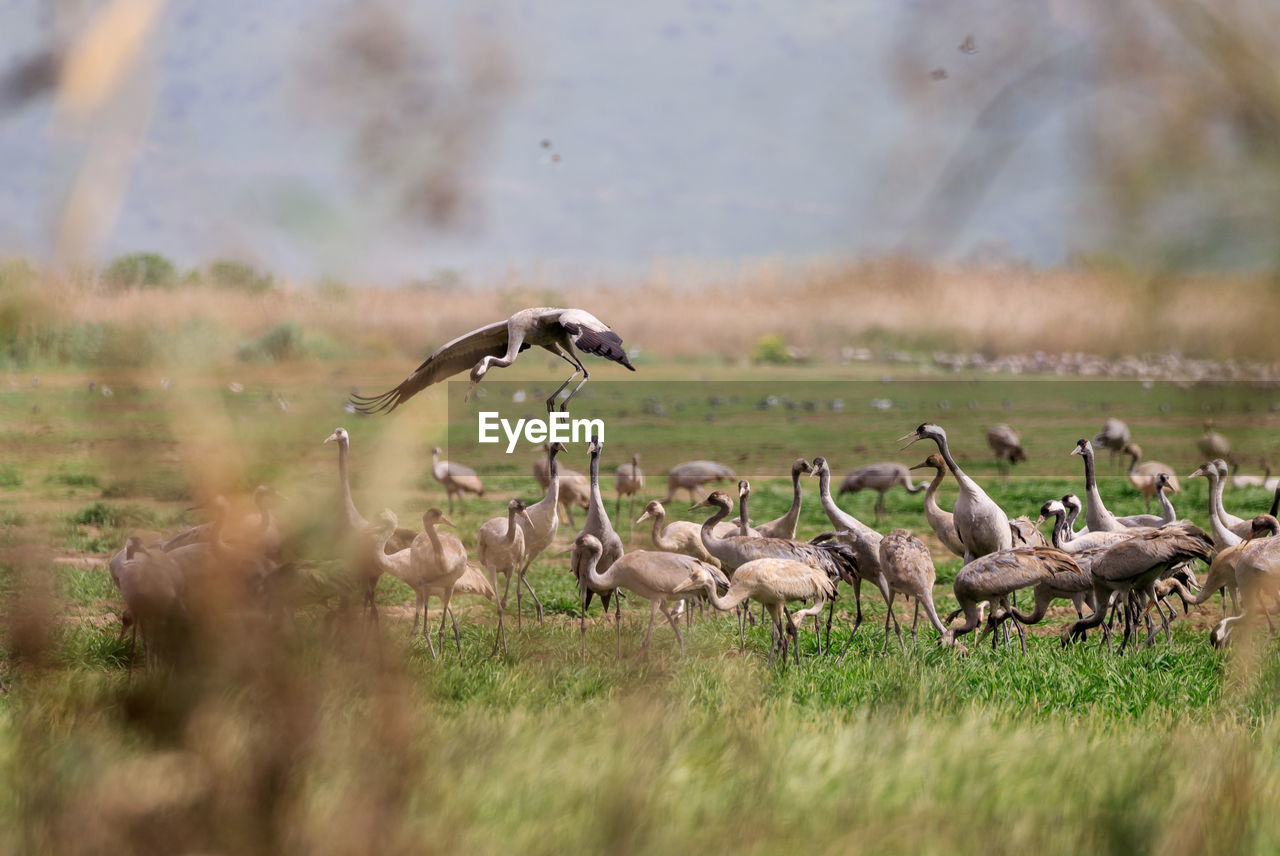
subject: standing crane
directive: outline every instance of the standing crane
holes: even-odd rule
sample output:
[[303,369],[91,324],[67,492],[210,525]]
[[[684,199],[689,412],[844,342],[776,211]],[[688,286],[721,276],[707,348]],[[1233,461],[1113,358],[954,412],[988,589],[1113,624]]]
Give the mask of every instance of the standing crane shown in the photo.
[[901,485],[909,494],[915,494],[925,489],[925,484],[914,485],[911,481],[908,469],[905,465],[894,462],[878,462],[854,469],[845,476],[838,491],[838,496],[848,493],[854,493],[868,489],[877,491],[878,495],[874,509],[877,521],[883,518],[885,511],[885,495],[893,486]]
[[925,491],[924,509],[926,518],[937,537],[944,547],[957,556],[963,557],[965,552],[964,544],[960,539],[956,530],[953,513],[943,510],[938,504],[936,497],[937,491],[946,474],[946,464],[939,453],[931,453],[925,461],[910,469],[934,468],[935,474]]
[[532,346],[541,347],[570,363],[576,370],[546,400],[547,411],[551,412],[560,393],[581,375],[581,379],[562,402],[561,411],[568,411],[570,401],[591,376],[575,352],[575,348],[619,363],[631,371],[635,371],[617,333],[590,313],[580,309],[536,307],[519,311],[506,320],[493,323],[469,332],[441,346],[399,385],[379,395],[370,397],[352,396],[352,403],[357,411],[364,413],[391,412],[422,389],[471,367],[468,397],[490,369],[510,366],[521,352]]
[[[793,462],[791,472],[793,491],[792,503],[787,512],[777,519],[755,526],[755,531],[764,537],[795,539],[797,530],[802,500],[802,492],[800,484],[801,475],[812,471],[811,465],[802,457]],[[740,512],[745,515],[746,511]]]
[[615,504],[615,516],[619,516],[621,499],[625,496],[630,498],[629,510],[627,520],[634,519],[634,500],[644,487],[644,475],[639,465],[639,454],[633,454],[631,462],[627,464],[622,464],[615,470],[614,481],[617,498]]
[[1026,461],[1027,457],[1022,447],[1020,437],[1012,427],[1004,423],[999,423],[989,428],[986,435],[988,444],[996,458],[1001,470],[1002,476],[1007,477],[1008,468],[1021,461]]
[[687,491],[692,502],[698,499],[695,491],[704,484],[734,479],[735,475],[732,469],[715,461],[700,460],[676,464],[667,473],[667,495],[662,501],[665,505],[673,500],[677,490],[682,489]]
[[435,446],[432,451],[432,475],[446,490],[449,506],[449,513],[453,513],[453,503],[456,495],[461,509],[465,510],[464,497],[466,493],[472,493],[480,497],[484,497],[484,485],[474,470],[455,462],[440,459],[441,447]]
[[1197,441],[1197,447],[1203,459],[1210,460],[1220,458],[1229,460],[1231,458],[1229,442],[1225,436],[1213,430],[1214,421],[1208,420],[1203,424],[1204,431],[1202,435]]
[[[1158,461],[1147,461],[1140,463],[1143,453],[1141,447],[1131,442],[1121,451],[1131,456],[1131,463],[1128,472],[1129,482],[1144,495],[1147,513],[1150,513],[1151,498],[1157,494],[1156,477],[1158,473],[1166,473],[1169,490],[1174,493],[1180,493],[1179,483],[1171,467]],[[1131,525],[1146,525],[1140,523]]]
[[[590,463],[590,499],[586,521],[579,535],[588,534],[598,540],[602,546],[602,552],[597,564],[601,574],[605,574],[624,553],[622,542],[610,522],[599,488],[599,460],[603,444],[594,435],[589,443]],[[583,640],[582,655],[585,661],[585,629],[586,615],[593,593],[599,593],[604,611],[607,615],[610,600],[615,594],[615,588],[594,588],[591,579],[581,575],[587,566],[575,539],[575,545],[571,554],[571,567],[575,570],[581,595],[581,607],[580,624]],[[620,622],[620,601],[615,606],[615,620]]]
[[1116,418],[1108,418],[1104,423],[1102,430],[1094,437],[1092,442],[1100,448],[1108,449],[1111,453],[1112,469],[1116,469],[1119,454],[1130,443],[1132,438],[1130,430],[1126,423]]
[[[835,592],[835,581],[823,571],[806,562],[774,557],[765,557],[743,563],[733,573],[727,595],[721,598],[716,590],[717,582],[710,567],[704,565],[695,570],[684,583],[676,587],[675,594],[704,589],[715,609],[726,612],[737,608],[748,599],[754,599],[763,604],[773,618],[773,640],[771,644],[769,662],[771,666],[776,652],[781,651],[781,660],[785,663],[789,639],[795,642],[796,664],[800,663],[796,628],[809,616],[818,614]],[[784,606],[788,601],[814,600],[813,605],[797,612],[784,621]]]
[[954,509],[954,518],[959,536],[966,548],[965,563],[992,552],[1011,549],[1012,539],[1008,515],[987,495],[983,489],[960,468],[950,453],[945,430],[933,423],[927,422],[898,440],[910,440],[909,446],[922,439],[929,439],[936,443],[939,453],[959,485],[959,492]]

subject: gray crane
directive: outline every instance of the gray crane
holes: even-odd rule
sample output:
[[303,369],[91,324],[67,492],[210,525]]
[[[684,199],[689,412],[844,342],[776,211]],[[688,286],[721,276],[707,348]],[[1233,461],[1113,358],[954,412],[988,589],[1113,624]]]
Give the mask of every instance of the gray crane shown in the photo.
[[[593,435],[588,447],[590,455],[590,500],[584,528],[578,534],[588,534],[597,539],[602,546],[602,552],[597,564],[600,574],[605,573],[624,552],[623,544],[610,522],[599,488],[599,461],[603,444]],[[571,565],[577,578],[581,599],[580,629],[583,635],[582,657],[585,661],[585,628],[586,616],[593,593],[600,594],[603,610],[607,614],[611,597],[615,596],[614,588],[594,589],[590,580],[581,574],[585,569],[585,561],[575,539],[575,545],[571,553]],[[615,603],[615,620],[620,622],[620,603]]]
[[848,493],[856,493],[863,490],[876,490],[878,495],[874,508],[877,521],[881,519],[885,512],[885,494],[894,487],[900,485],[910,494],[917,494],[926,488],[924,484],[916,485],[912,483],[908,469],[905,465],[894,462],[878,462],[856,468],[848,473],[842,482],[838,491],[838,496]]
[[935,534],[944,547],[957,556],[963,557],[965,552],[964,544],[960,539],[956,530],[953,514],[943,509],[938,505],[936,497],[937,491],[946,474],[946,464],[939,453],[931,453],[925,461],[911,468],[912,470],[930,468],[935,469],[935,474],[926,489],[924,504],[925,516]]
[[1104,423],[1102,430],[1094,437],[1092,442],[1100,448],[1108,449],[1111,453],[1111,459],[1113,472],[1117,468],[1118,456],[1126,445],[1130,443],[1132,438],[1130,429],[1125,422],[1115,418],[1108,418]]
[[581,379],[561,404],[561,411],[567,411],[571,400],[589,378],[589,373],[575,353],[575,346],[582,351],[614,361],[634,372],[619,336],[596,317],[581,309],[536,307],[519,311],[506,320],[484,326],[452,340],[435,351],[399,385],[375,397],[352,396],[351,402],[357,411],[364,413],[390,412],[424,388],[470,368],[468,397],[492,367],[509,367],[521,352],[532,346],[541,347],[572,364],[576,370],[546,400],[547,411],[551,412],[560,393],[581,375]]
[[480,497],[484,496],[484,487],[482,481],[475,471],[465,466],[449,460],[440,460],[441,447],[435,446],[432,451],[432,475],[446,490],[449,506],[449,513],[453,513],[453,503],[456,495],[461,509],[465,510],[464,498],[466,493],[472,493]]
[[[812,471],[811,465],[802,457],[793,462],[791,470],[793,489],[792,503],[787,512],[777,519],[755,526],[754,530],[763,537],[794,539],[797,531],[802,501],[802,492],[800,484],[801,475]],[[743,516],[747,513],[742,511]]]
[[[981,621],[981,607],[985,602],[989,609],[987,624],[978,643],[1010,615],[1008,596],[1021,589],[1037,585],[1059,574],[1079,572],[1079,568],[1069,555],[1052,547],[1003,549],[966,562],[957,575],[953,588],[966,622],[959,627],[948,630],[943,637],[943,645],[954,648],[959,637],[975,629]],[[1025,632],[1015,619],[1015,624],[1025,653]]]
[[662,501],[665,505],[673,500],[677,490],[682,489],[687,491],[691,501],[696,501],[698,497],[695,491],[704,484],[717,483],[736,478],[733,470],[727,466],[713,461],[699,460],[677,464],[667,472],[667,495]]
[[[626,496],[630,499],[629,510],[627,520],[634,519],[634,505],[635,497],[640,493],[644,486],[644,474],[639,465],[639,454],[633,454],[631,462],[618,466],[614,475],[614,483],[617,494],[615,505],[615,516],[619,516],[621,499]],[[632,532],[632,541],[634,536]]]
[[966,548],[965,562],[989,553],[1010,549],[1013,544],[1008,515],[985,492],[977,483],[961,470],[950,453],[945,431],[935,423],[925,422],[899,440],[910,440],[909,446],[922,439],[929,439],[937,444],[939,453],[959,485],[959,492],[954,509],[954,518],[959,536]]

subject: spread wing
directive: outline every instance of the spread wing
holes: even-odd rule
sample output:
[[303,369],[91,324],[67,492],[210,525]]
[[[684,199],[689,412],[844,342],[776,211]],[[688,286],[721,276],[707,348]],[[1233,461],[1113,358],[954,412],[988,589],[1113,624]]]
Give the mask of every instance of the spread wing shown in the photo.
[[[351,401],[357,411],[368,414],[391,411],[424,388],[460,372],[471,368],[485,356],[500,356],[506,352],[508,341],[508,322],[504,320],[487,325],[450,341],[435,351],[409,376],[399,386],[373,397],[352,396]],[[523,345],[520,350],[528,349],[528,345]]]
[[620,337],[606,325],[588,313],[578,310],[565,310],[559,312],[559,322],[579,350],[618,362],[630,370],[635,371],[634,366],[630,363]]

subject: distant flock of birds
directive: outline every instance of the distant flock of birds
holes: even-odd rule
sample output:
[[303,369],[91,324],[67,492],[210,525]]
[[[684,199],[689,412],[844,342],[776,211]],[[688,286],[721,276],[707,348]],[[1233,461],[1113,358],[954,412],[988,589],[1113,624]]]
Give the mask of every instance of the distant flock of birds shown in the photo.
[[[620,588],[651,603],[644,648],[660,611],[683,652],[680,613],[691,619],[689,604],[703,601],[738,614],[740,645],[745,645],[746,600],[758,601],[773,623],[769,659],[786,661],[803,621],[827,608],[826,630],[818,648],[829,650],[837,586],[842,581],[853,588],[856,631],[862,622],[861,583],[872,583],[887,603],[883,644],[903,635],[892,604],[899,594],[923,607],[943,646],[963,650],[960,638],[986,623],[979,640],[1015,629],[1025,651],[1025,626],[1038,623],[1057,599],[1072,602],[1078,618],[1060,632],[1064,646],[1100,626],[1109,648],[1116,619],[1123,620],[1122,652],[1145,623],[1148,646],[1157,636],[1153,610],[1167,639],[1176,612],[1166,599],[1176,594],[1186,605],[1205,602],[1216,590],[1232,597],[1233,610],[1211,630],[1213,644],[1224,644],[1250,619],[1266,619],[1280,603],[1280,541],[1275,509],[1244,521],[1225,512],[1221,493],[1229,477],[1226,441],[1208,427],[1200,449],[1218,455],[1190,475],[1209,479],[1211,534],[1177,517],[1167,493],[1179,491],[1175,474],[1159,462],[1145,462],[1122,422],[1110,420],[1092,442],[1131,457],[1130,480],[1150,499],[1158,496],[1163,513],[1116,517],[1106,509],[1095,482],[1093,444],[1082,438],[1070,453],[1084,457],[1085,502],[1070,494],[1043,503],[1039,520],[1010,516],[955,462],[942,427],[926,421],[900,440],[933,442],[937,451],[916,467],[935,470],[929,485],[912,485],[906,467],[888,462],[864,467],[847,476],[840,492],[875,489],[877,518],[883,511],[884,492],[899,484],[913,493],[925,491],[924,516],[943,546],[965,560],[953,584],[959,608],[943,620],[933,602],[935,567],[924,542],[904,528],[883,535],[838,507],[830,491],[831,469],[823,456],[792,463],[792,506],[778,519],[753,526],[749,515],[750,483],[738,482],[739,515],[732,521],[733,499],[716,489],[692,506],[710,510],[704,523],[666,522],[665,507],[682,488],[695,500],[702,485],[735,477],[730,469],[706,460],[685,463],[669,471],[666,498],[648,502],[636,524],[652,519],[653,550],[626,550],[607,513],[598,475],[603,444],[592,438],[588,477],[560,468],[561,444],[550,444],[534,472],[546,493],[534,504],[511,498],[505,513],[479,526],[474,564],[445,512],[432,507],[422,517],[422,530],[402,529],[390,508],[368,521],[353,503],[348,477],[349,433],[338,427],[325,441],[338,445],[341,532],[350,570],[371,619],[377,620],[376,587],[383,573],[403,579],[417,594],[411,636],[421,630],[434,657],[426,607],[432,595],[442,602],[437,639],[442,649],[449,621],[459,656],[462,644],[451,602],[456,593],[478,594],[495,600],[498,614],[493,652],[508,652],[505,616],[511,585],[515,582],[517,629],[522,625],[524,591],[531,596],[539,623],[545,612],[526,575],[533,561],[554,543],[563,512],[572,526],[572,508],[586,507],[586,520],[571,545],[569,568],[579,583],[581,652],[586,657],[586,617],[593,595],[614,606],[621,657]],[[126,624],[142,635],[149,662],[197,600],[216,596],[218,579],[233,579],[235,591],[254,593],[271,612],[271,592],[285,562],[269,486],[255,491],[258,514],[232,521],[225,499],[214,500],[212,522],[150,545],[133,536],[108,565],[126,603]],[[574,365],[574,372],[547,401],[547,408],[579,376],[563,407],[589,377],[574,348],[631,366],[617,334],[583,310],[529,309],[454,340],[435,352],[399,386],[375,398],[352,398],[357,408],[370,412],[393,410],[422,388],[470,367],[472,390],[490,368],[506,366],[529,345],[544,347]],[[484,495],[483,483],[472,470],[441,458],[433,449],[432,471],[447,493],[449,511],[468,494]],[[833,529],[809,541],[797,540],[804,473],[818,479],[820,503]],[[645,486],[637,455],[615,471],[615,518],[625,496],[633,503]],[[1011,465],[1025,458],[1015,431],[1003,424],[989,430],[988,441],[1000,462]],[[949,471],[960,489],[952,512],[939,508],[935,493]],[[1032,588],[1033,612],[1019,610],[1015,593]],[[1203,584],[1191,569],[1196,561],[1210,565]],[[1037,528],[1049,517],[1055,521],[1048,541]],[[1074,528],[1082,510],[1086,527]]]

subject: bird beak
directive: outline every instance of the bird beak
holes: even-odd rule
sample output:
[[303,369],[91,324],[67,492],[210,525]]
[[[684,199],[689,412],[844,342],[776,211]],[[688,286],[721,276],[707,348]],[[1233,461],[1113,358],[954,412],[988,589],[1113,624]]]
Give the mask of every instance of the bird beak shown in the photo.
[[465,394],[464,395],[464,403],[469,401],[470,396],[475,389],[478,384],[478,381],[471,381]]
[[639,524],[646,520],[650,518],[651,515],[650,512],[646,511],[636,520],[636,524]]
[[915,432],[912,432],[899,438],[895,442],[901,443],[906,440],[911,440],[906,445],[901,447],[899,451],[906,449],[912,445],[922,437]]
[[694,510],[700,508],[706,507],[710,507],[706,500],[704,500],[694,505],[690,506],[689,510]]
[[911,471],[929,468],[932,468],[932,466],[927,460],[909,468]]
[[1186,477],[1189,479],[1199,477],[1203,477],[1206,475],[1205,470],[1203,466],[1202,466]]
[[518,513],[522,518],[532,526],[533,524],[531,519],[527,513],[527,511],[523,509],[519,509]]
[[446,525],[454,528],[458,528],[455,524],[446,517],[442,515],[439,522],[443,525]]
[[336,432],[328,436],[323,442],[325,444],[332,441],[336,441],[338,438]]
[[1082,453],[1081,447],[1077,446],[1071,450],[1070,455],[1081,455]]
[[1034,524],[1035,528],[1039,528],[1045,520],[1045,517],[1042,513],[1037,519]]
[[697,582],[692,576],[689,579],[678,585],[672,590],[672,594],[679,594],[694,590],[697,586]]

